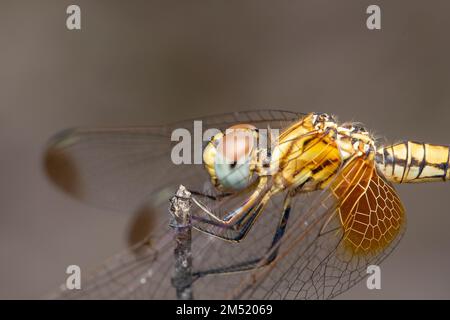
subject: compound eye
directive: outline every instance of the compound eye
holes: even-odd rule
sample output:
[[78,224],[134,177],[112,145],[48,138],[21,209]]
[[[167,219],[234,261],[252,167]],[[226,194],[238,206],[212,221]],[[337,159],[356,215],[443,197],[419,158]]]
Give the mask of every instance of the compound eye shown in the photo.
[[252,174],[251,169],[253,160],[255,141],[255,127],[247,125],[237,125],[226,130],[225,134],[216,147],[217,152],[215,160],[215,173],[220,184],[227,189],[238,190],[245,188],[251,183]]
[[223,138],[219,143],[217,147],[218,154],[220,154],[222,159],[231,164],[236,164],[236,163],[245,161],[245,159],[251,152],[253,150],[254,140],[253,134],[251,130],[244,129],[232,127],[227,129],[226,133]]

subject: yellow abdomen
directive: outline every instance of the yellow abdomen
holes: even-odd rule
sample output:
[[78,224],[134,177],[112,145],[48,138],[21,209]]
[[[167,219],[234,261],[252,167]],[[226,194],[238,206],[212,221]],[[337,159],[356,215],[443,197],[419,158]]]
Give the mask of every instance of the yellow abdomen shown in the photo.
[[377,167],[385,176],[389,181],[397,183],[409,183],[435,181],[445,181],[450,179],[449,160],[449,147],[447,146],[428,144],[409,141],[405,141],[394,145],[382,147],[377,150],[376,159]]

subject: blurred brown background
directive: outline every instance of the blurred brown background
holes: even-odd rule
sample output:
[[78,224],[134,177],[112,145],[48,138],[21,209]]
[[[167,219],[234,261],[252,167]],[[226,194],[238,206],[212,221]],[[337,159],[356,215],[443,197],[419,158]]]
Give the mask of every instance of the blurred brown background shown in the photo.
[[[0,4],[0,298],[41,298],[65,279],[65,267],[70,264],[92,267],[125,246],[131,216],[93,209],[66,196],[48,182],[42,169],[42,154],[47,138],[63,128],[81,125],[157,124],[179,119],[225,111],[275,107],[300,111],[322,111],[338,115],[340,120],[360,120],[377,135],[392,141],[410,139],[435,143],[450,143],[450,44],[448,40],[450,25],[448,1],[375,1],[382,8],[382,31],[368,31],[365,24],[366,8],[374,1],[260,1],[105,1],[31,1],[3,0]],[[408,211],[408,230],[398,249],[382,264],[382,290],[368,291],[363,282],[340,298],[450,298],[450,185],[437,184],[400,186],[399,190]],[[73,3],[80,5],[82,12],[82,31],[67,31],[65,24],[67,6]]]

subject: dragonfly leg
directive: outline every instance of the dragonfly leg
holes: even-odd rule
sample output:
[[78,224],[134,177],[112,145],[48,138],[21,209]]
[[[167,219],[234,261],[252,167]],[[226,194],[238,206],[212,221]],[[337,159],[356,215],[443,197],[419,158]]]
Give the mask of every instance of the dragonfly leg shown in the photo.
[[285,232],[291,209],[291,203],[292,195],[288,194],[284,201],[283,207],[283,211],[274,236],[270,248],[268,249],[268,253],[273,250],[268,257],[266,261],[265,265],[270,263],[277,257],[279,247],[278,244]]
[[200,192],[193,190],[189,190],[190,193],[195,196],[199,196],[201,197],[208,198],[215,201],[219,201],[232,195],[234,194],[230,193],[226,193],[215,195],[209,195],[202,192]]
[[[257,201],[250,201],[227,215],[223,219],[219,218],[209,211],[209,209],[194,199],[194,202],[206,213],[214,219],[208,219],[203,217],[192,215],[193,227],[198,229],[203,232],[207,233],[226,240],[235,241],[240,241],[245,238],[252,226],[263,210],[269,199],[270,199],[271,194],[270,192],[265,194]],[[204,226],[205,225],[219,227],[218,231],[214,231]],[[224,230],[232,230],[233,232],[232,237],[228,234],[220,232]]]
[[258,258],[242,262],[226,267],[202,271],[196,272],[195,271],[193,275],[195,279],[211,274],[222,274],[246,271],[266,266],[275,260],[277,256],[278,252],[278,246],[279,242],[282,238],[285,232],[291,209],[291,200],[292,196],[288,194],[285,199],[283,207],[283,212],[279,221],[274,235],[270,246],[264,255]]
[[[206,217],[198,214],[192,215],[193,227],[201,231],[226,240],[239,241],[243,239],[264,208],[270,198],[273,194],[267,186],[267,177],[262,177],[254,191],[248,199],[239,207],[231,212],[223,218],[217,216],[205,205],[193,196],[192,201],[201,209],[200,214],[206,214]],[[229,232],[222,232],[224,231],[231,231]]]

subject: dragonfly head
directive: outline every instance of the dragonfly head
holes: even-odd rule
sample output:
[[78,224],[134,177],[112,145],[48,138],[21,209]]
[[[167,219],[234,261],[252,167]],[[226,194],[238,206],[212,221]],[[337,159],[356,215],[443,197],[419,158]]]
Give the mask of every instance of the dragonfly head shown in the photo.
[[228,128],[225,132],[221,132],[215,135],[207,145],[203,152],[203,161],[214,185],[221,190],[238,191],[247,188],[255,179],[255,171],[257,164],[257,146],[258,130],[254,126],[247,124],[240,124]]

